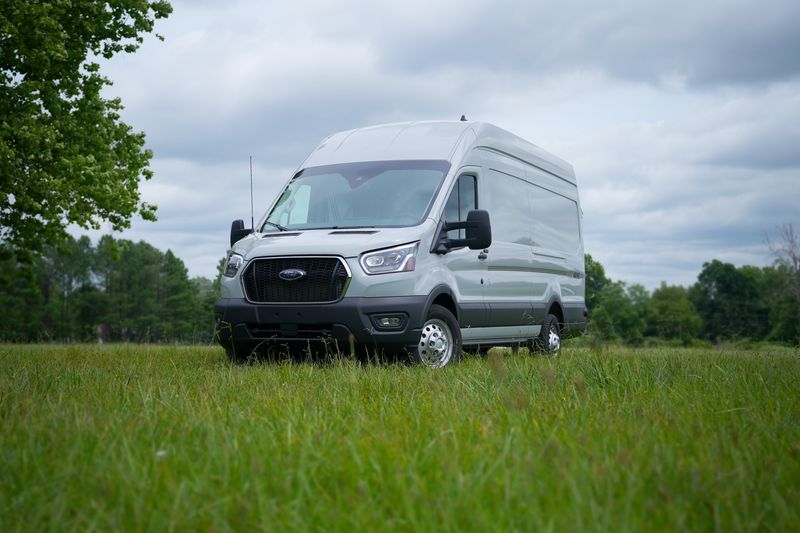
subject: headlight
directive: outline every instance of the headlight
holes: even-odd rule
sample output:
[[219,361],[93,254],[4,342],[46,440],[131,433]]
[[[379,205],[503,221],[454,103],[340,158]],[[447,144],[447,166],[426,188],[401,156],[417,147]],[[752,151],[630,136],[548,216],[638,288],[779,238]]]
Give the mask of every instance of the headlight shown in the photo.
[[233,277],[236,275],[244,261],[243,257],[237,254],[232,254],[228,260],[225,268],[224,275],[227,277]]
[[367,274],[379,274],[395,272],[410,271],[414,271],[417,251],[419,242],[362,254],[360,261],[361,266]]

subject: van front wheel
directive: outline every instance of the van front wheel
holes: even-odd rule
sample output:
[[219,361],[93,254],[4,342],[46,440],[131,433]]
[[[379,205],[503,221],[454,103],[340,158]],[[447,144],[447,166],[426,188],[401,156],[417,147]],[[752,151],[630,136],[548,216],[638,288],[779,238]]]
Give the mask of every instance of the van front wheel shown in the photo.
[[462,340],[459,325],[451,312],[444,307],[434,304],[429,311],[422,327],[419,341],[413,353],[416,362],[423,364],[431,368],[442,368],[451,362],[460,358],[462,351]]

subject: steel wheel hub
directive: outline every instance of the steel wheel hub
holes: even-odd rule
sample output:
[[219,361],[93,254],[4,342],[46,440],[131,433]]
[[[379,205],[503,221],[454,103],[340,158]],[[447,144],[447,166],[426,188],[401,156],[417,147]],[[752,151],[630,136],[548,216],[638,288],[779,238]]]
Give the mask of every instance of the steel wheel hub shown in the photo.
[[549,332],[548,339],[548,351],[552,353],[557,353],[560,348],[560,335],[554,327],[551,327]]
[[421,361],[428,366],[432,368],[439,368],[447,364],[452,356],[453,351],[452,334],[446,323],[438,319],[433,319],[426,322],[422,329],[419,345],[417,350]]

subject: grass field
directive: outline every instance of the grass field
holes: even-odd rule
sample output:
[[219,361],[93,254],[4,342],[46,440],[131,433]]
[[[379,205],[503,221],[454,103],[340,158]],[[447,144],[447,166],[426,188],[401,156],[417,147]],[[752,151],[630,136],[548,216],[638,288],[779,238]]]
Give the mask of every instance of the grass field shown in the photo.
[[607,348],[599,351],[573,348],[552,359],[493,350],[488,357],[468,357],[458,365],[438,371],[402,365],[363,365],[346,359],[327,364],[272,364],[238,367],[228,364],[221,349],[208,347],[101,346],[0,346],[0,529],[5,530],[249,530],[253,529],[346,530],[674,530],[799,530],[800,519],[800,351],[775,347],[759,351]]

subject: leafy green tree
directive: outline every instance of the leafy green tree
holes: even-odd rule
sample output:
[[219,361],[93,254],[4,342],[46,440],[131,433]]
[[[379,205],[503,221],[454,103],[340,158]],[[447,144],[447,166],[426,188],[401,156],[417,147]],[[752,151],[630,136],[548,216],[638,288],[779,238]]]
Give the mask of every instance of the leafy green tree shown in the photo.
[[594,260],[591,254],[585,254],[586,294],[585,296],[587,308],[591,311],[596,308],[599,301],[600,294],[605,287],[611,284],[611,280],[606,275],[603,265],[598,261]]
[[222,280],[228,259],[227,256],[223,256],[217,263],[217,274],[213,282],[212,291],[213,289],[214,299],[219,296],[221,290],[221,286]]
[[160,323],[164,340],[171,339],[190,340],[197,334],[194,330],[196,314],[199,304],[198,295],[195,287],[188,277],[187,270],[183,262],[173,254],[170,249],[164,255],[162,263],[159,283],[160,291],[159,297]]
[[680,286],[671,286],[662,282],[661,286],[652,293],[650,300],[650,307],[647,319],[647,333],[666,339],[677,339],[687,343],[699,334],[702,324],[701,319],[694,305],[689,299],[687,289]]
[[104,320],[108,310],[108,296],[94,285],[83,285],[72,295],[73,307],[75,311],[76,328],[73,336],[82,342],[103,341],[108,340],[104,327]]
[[0,308],[4,309],[4,320],[0,325],[0,341],[26,342],[44,340],[68,341],[211,342],[213,333],[213,306],[219,292],[219,284],[205,278],[189,279],[185,264],[170,251],[163,253],[145,242],[118,241],[109,236],[102,237],[95,247],[88,238],[73,239],[69,236],[60,247],[48,247],[43,255],[23,264],[15,257],[0,260]]
[[765,290],[763,272],[755,267],[744,267],[737,269],[734,265],[716,260],[705,263],[696,283],[689,289],[689,297],[694,304],[702,320],[702,336],[711,340],[746,338],[756,340],[763,338],[768,330],[768,311],[764,301]]
[[6,259],[0,259],[0,307],[3,311],[3,318],[0,322],[0,341],[23,342],[37,340],[44,340],[44,304],[39,277],[40,260],[36,259],[26,268],[21,268],[16,257],[10,254]]
[[100,74],[97,58],[110,58],[118,52],[134,52],[143,40],[142,35],[152,31],[155,20],[168,16],[172,9],[167,1],[126,0],[4,0],[0,5],[0,171],[0,242],[7,244],[0,249],[6,256],[13,252],[19,259],[28,260],[46,244],[56,244],[66,240],[65,225],[76,224],[85,228],[98,228],[101,220],[108,220],[116,231],[128,227],[131,217],[138,213],[146,220],[155,220],[155,207],[140,201],[139,180],[151,178],[149,163],[152,153],[144,148],[144,134],[135,132],[119,119],[120,99],[105,99],[100,92],[111,82]]
[[634,285],[628,288],[624,283],[619,281],[610,283],[604,287],[598,295],[598,303],[590,318],[590,327],[599,337],[614,340],[619,340],[632,344],[637,344],[642,341],[646,325],[645,319],[650,305],[649,296],[642,285]]
[[213,333],[213,312],[215,303],[219,296],[219,289],[215,287],[215,282],[205,277],[196,277],[191,279],[197,298],[197,305],[193,319],[193,333],[192,342],[200,342],[207,343],[212,341]]
[[794,273],[783,265],[778,264],[775,266],[763,268],[764,273],[769,319],[769,332],[767,336],[768,340],[800,345],[800,302],[792,293],[791,286],[794,281]]
[[115,296],[118,301],[117,308],[121,312],[116,321],[116,331],[121,340],[136,342],[150,342],[162,340],[163,323],[159,303],[161,289],[159,285],[161,265],[164,253],[144,241],[135,242],[120,240],[121,253],[120,260],[115,274],[118,278],[118,286],[121,290]]
[[80,336],[74,296],[79,288],[91,286],[91,266],[93,251],[90,239],[84,235],[77,240],[68,235],[58,248],[52,247],[47,247],[41,263],[41,276],[47,279],[47,283],[50,289],[47,299],[49,305],[47,311],[48,321],[52,326],[53,337],[68,340],[77,340]]

